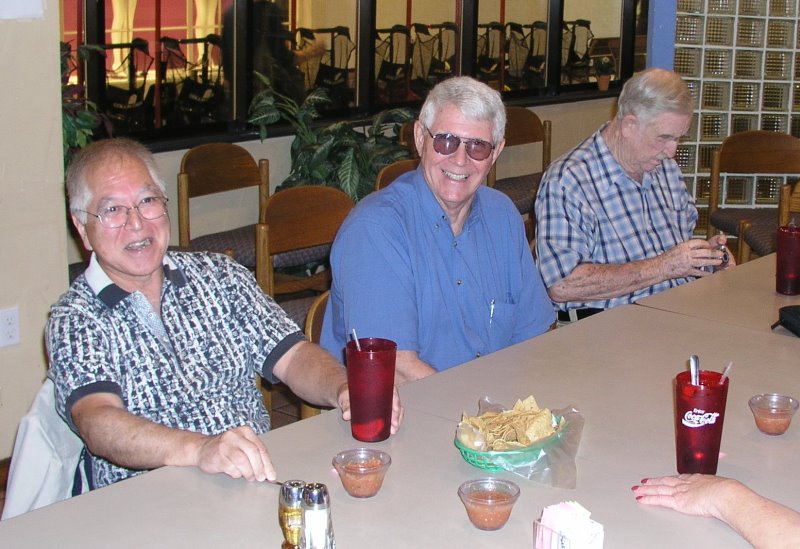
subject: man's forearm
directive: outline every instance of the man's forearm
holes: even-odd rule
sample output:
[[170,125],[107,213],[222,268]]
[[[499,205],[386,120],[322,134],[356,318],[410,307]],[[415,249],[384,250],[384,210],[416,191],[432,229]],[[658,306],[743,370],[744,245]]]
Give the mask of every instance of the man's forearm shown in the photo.
[[590,301],[613,298],[626,295],[642,288],[654,285],[664,280],[664,276],[658,258],[653,258],[622,264],[580,264],[566,277],[548,288],[548,293],[551,299],[556,302],[581,301]]
[[395,379],[398,386],[402,385],[411,381],[423,378],[436,373],[436,370],[418,357],[417,353],[412,351],[398,351],[396,358]]
[[274,374],[291,388],[294,393],[302,399],[313,404],[330,407],[339,406],[339,395],[347,379],[345,369],[326,351],[317,345],[304,341],[293,346],[277,363],[274,370]]
[[91,395],[77,402],[73,410],[73,419],[90,452],[119,466],[131,469],[150,469],[166,465],[195,465],[197,460],[193,457],[197,447],[202,444],[205,435],[167,427],[134,415],[122,408],[100,398],[96,395]]

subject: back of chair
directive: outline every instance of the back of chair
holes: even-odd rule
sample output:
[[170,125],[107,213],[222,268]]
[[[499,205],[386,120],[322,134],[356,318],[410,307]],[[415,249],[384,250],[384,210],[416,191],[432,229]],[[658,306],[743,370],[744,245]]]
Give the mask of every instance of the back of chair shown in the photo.
[[[542,122],[534,112],[524,107],[506,106],[507,118],[505,133],[505,147],[542,142],[542,172],[549,166],[551,159],[552,128],[549,119]],[[487,176],[487,185],[493,187],[496,181],[496,163]]]
[[191,148],[184,154],[178,176],[178,204],[179,246],[188,247],[190,242],[190,210],[189,203],[191,198],[222,192],[256,186],[259,187],[259,222],[264,222],[265,209],[269,193],[269,160],[263,159],[257,163],[250,153],[238,145],[227,143],[210,143]]
[[793,174],[800,173],[800,139],[787,134],[760,130],[735,133],[725,139],[718,150],[713,153],[710,183],[707,231],[708,236],[716,235],[716,229],[711,224],[711,216],[719,207],[720,191],[721,185],[720,178],[722,173],[751,174]]
[[[354,206],[353,202],[347,194],[333,187],[317,186],[303,186],[285,189],[272,195],[267,202],[264,222],[257,225],[256,232],[257,259],[256,264],[256,277],[263,290],[273,297],[279,294],[290,293],[318,286],[320,282],[314,277],[291,277],[287,275],[276,278],[273,268],[272,256],[279,253],[332,243],[341,224]],[[326,269],[325,276],[330,279]]]
[[420,161],[417,157],[412,159],[400,160],[388,165],[381,169],[376,178],[375,189],[377,191],[383,189],[400,176],[405,173],[411,171],[416,170]]
[[309,308],[306,319],[304,330],[305,335],[308,340],[313,343],[319,343],[325,311],[330,293],[328,290],[318,296]]
[[778,210],[779,226],[784,226],[793,221],[795,224],[800,225],[800,182],[793,185],[787,184],[782,186],[779,197],[779,205]]

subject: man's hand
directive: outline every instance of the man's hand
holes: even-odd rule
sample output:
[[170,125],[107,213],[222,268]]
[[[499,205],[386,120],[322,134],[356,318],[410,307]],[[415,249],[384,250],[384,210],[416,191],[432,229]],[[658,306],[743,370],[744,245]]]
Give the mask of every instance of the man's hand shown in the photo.
[[716,235],[708,240],[692,239],[678,244],[660,256],[661,268],[663,280],[689,276],[701,277],[710,275],[714,272],[703,268],[716,267],[722,264],[725,253],[730,253],[719,249],[725,242],[727,238],[723,235]]
[[233,478],[244,478],[249,481],[275,480],[276,474],[265,446],[252,429],[248,426],[241,426],[217,435],[209,436],[204,436],[196,441],[194,445],[194,465],[207,473],[224,473]]
[[[396,434],[403,420],[404,414],[404,409],[400,401],[399,393],[395,384],[393,391],[392,414],[390,432],[392,435]],[[349,390],[346,383],[339,389],[338,405],[342,412],[342,418],[347,421],[351,421],[351,413],[349,395]]]

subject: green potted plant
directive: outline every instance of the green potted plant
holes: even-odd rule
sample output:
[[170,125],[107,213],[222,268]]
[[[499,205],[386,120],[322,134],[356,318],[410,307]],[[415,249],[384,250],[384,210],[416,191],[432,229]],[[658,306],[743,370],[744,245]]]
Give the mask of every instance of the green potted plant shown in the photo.
[[611,77],[615,72],[615,67],[613,61],[607,56],[597,58],[593,58],[593,64],[594,72],[596,77],[598,89],[601,91],[607,91],[609,87]]
[[312,89],[301,105],[289,97],[274,91],[268,77],[256,72],[256,76],[264,83],[265,89],[257,94],[250,103],[247,121],[258,127],[261,140],[267,136],[267,127],[281,119],[286,120],[295,130],[295,138],[291,146],[291,168],[289,176],[279,185],[278,189],[303,185],[322,185],[338,187],[357,202],[373,190],[377,173],[385,166],[395,161],[411,157],[409,151],[397,141],[402,123],[413,118],[413,113],[406,109],[391,109],[380,112],[372,119],[371,124],[362,130],[345,121],[336,122],[321,128],[313,125],[313,121],[321,116],[317,108],[331,102],[325,88]]
[[[103,127],[107,135],[111,135],[111,126],[109,121],[93,102],[86,99],[84,85],[70,82],[72,54],[72,49],[69,43],[61,42],[61,60],[62,122],[63,152],[65,168],[71,158],[77,150],[86,146],[94,137],[95,131]],[[84,59],[90,50],[99,48],[84,45],[78,48],[78,57]]]

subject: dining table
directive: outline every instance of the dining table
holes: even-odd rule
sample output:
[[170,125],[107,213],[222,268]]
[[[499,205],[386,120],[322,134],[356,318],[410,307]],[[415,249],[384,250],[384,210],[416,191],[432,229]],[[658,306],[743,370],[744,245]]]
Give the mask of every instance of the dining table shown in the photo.
[[[580,502],[604,528],[605,547],[747,547],[746,543],[722,522],[639,504],[630,488],[643,478],[676,473],[672,381],[692,353],[701,358],[701,368],[718,370],[733,360],[718,474],[736,478],[769,497],[800,509],[800,478],[790,472],[800,469],[800,427],[794,426],[783,436],[767,436],[757,430],[746,401],[761,391],[800,395],[800,340],[653,308],[629,305],[612,309],[399,388],[406,415],[399,432],[382,442],[365,443],[355,440],[338,410],[332,410],[261,435],[281,480],[296,479],[328,485],[334,533],[339,548],[460,548],[533,547],[533,525],[544,507],[565,501]],[[166,467],[0,522],[0,547],[281,547],[282,537],[277,518],[279,488],[274,485],[204,473],[194,467]],[[584,420],[576,456],[560,463],[575,472],[574,487],[533,480],[508,471],[490,472],[466,463],[453,443],[461,413],[474,414],[483,395],[507,407],[530,395],[550,410],[570,409]],[[462,482],[481,477],[499,477],[517,482],[522,492],[506,525],[498,531],[479,531],[469,521],[456,491]],[[380,492],[372,498],[353,498],[345,492],[330,462],[338,451],[364,446],[387,451],[393,459]]]
[[781,307],[800,304],[800,295],[789,296],[775,292],[776,254],[772,253],[725,270],[720,271],[663,292],[637,300],[638,305],[674,312],[723,324],[731,324],[762,331],[773,331],[777,334],[795,337],[792,333],[781,326],[773,327],[779,316],[778,312]]

